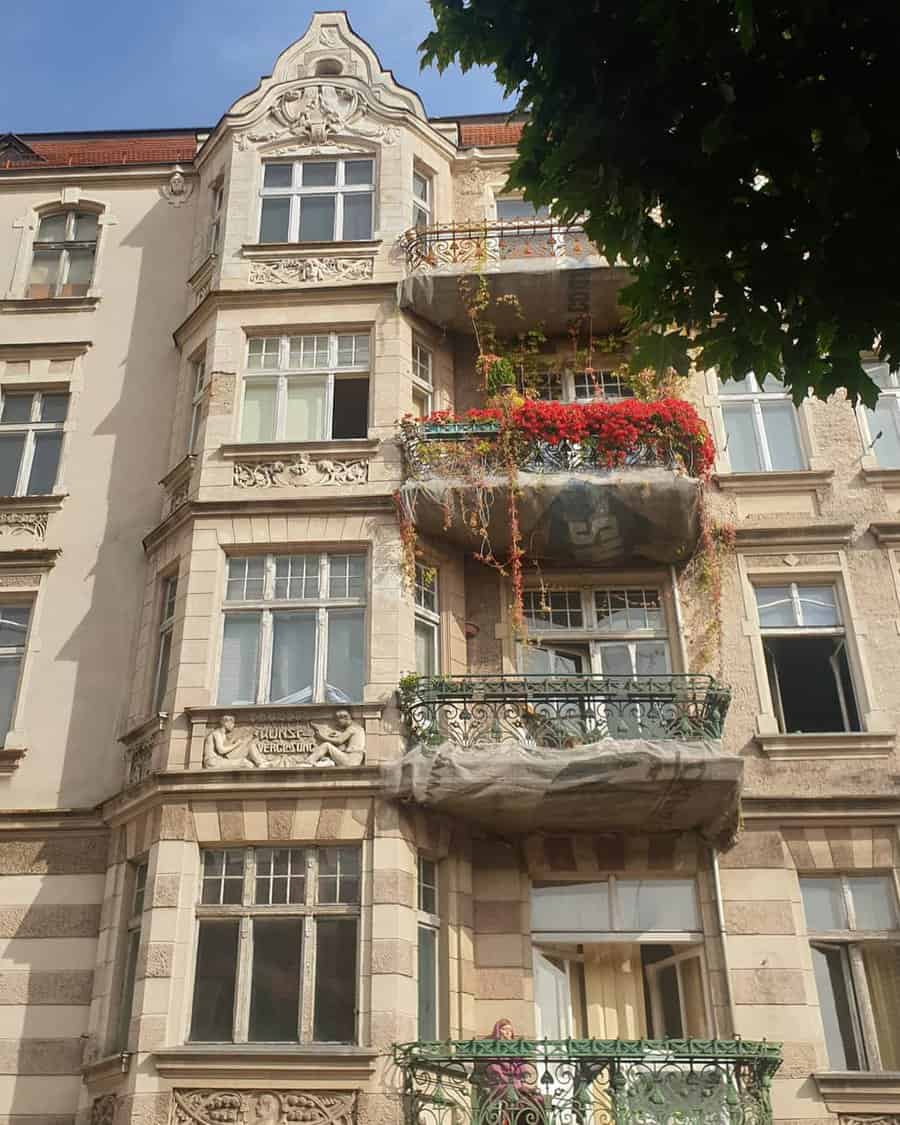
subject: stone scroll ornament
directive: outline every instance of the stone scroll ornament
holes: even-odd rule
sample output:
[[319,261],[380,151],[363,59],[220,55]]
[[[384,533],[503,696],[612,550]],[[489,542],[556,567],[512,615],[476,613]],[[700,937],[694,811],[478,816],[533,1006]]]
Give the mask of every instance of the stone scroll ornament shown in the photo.
[[238,728],[234,714],[222,715],[216,727],[206,735],[203,750],[203,767],[209,769],[270,768],[360,766],[365,761],[366,736],[364,728],[353,719],[349,711],[340,708],[334,714],[333,725],[309,721],[287,722],[280,716],[268,720],[263,716],[256,716],[253,726]]
[[174,1092],[174,1125],[293,1125],[298,1122],[307,1125],[353,1125],[355,1117],[355,1094],[310,1093],[294,1090],[176,1090]]
[[366,114],[367,107],[358,91],[331,84],[306,84],[280,93],[270,108],[266,120],[257,123],[247,132],[237,138],[238,148],[247,148],[248,142],[265,143],[290,137],[298,142],[313,145],[321,145],[329,142],[337,135],[352,135],[379,140],[384,144],[396,143],[400,131],[394,126],[385,126],[368,118]]
[[249,283],[255,285],[277,285],[294,286],[304,284],[328,283],[334,281],[359,281],[372,279],[375,260],[371,257],[310,257],[306,258],[286,258],[271,262],[263,261],[250,263]]
[[313,461],[308,454],[303,453],[292,461],[236,462],[233,469],[233,484],[240,488],[266,488],[292,486],[307,486],[367,483],[368,477],[368,460],[345,460],[323,459]]

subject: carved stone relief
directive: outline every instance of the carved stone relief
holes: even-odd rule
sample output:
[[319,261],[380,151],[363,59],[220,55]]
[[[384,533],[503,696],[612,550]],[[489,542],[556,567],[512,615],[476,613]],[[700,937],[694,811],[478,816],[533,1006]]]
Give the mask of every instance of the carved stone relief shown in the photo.
[[842,1114],[838,1116],[839,1125],[900,1125],[900,1113],[896,1114],[889,1113],[887,1114],[857,1115],[846,1115]]
[[114,1125],[117,1106],[117,1096],[113,1093],[107,1093],[93,1100],[90,1115],[90,1125]]
[[334,712],[333,725],[308,721],[288,722],[279,714],[268,719],[264,714],[255,715],[252,725],[238,727],[234,715],[222,715],[216,727],[208,733],[204,741],[203,766],[210,769],[361,766],[365,759],[366,736],[364,728],[354,721],[348,710],[339,709]]
[[354,1125],[356,1095],[352,1093],[310,1093],[294,1090],[179,1090],[174,1090],[174,1125],[290,1125],[301,1122],[305,1125]]
[[126,787],[137,785],[152,774],[153,770],[154,749],[160,733],[158,729],[134,743],[126,747],[125,755],[126,763]]
[[245,149],[249,143],[265,143],[289,137],[314,145],[321,145],[334,136],[348,134],[379,140],[383,145],[396,143],[400,132],[395,126],[384,126],[367,118],[365,104],[357,91],[330,84],[302,86],[282,92],[270,108],[266,119],[257,123],[236,139],[239,149]]
[[19,535],[28,534],[38,539],[43,539],[46,534],[49,512],[36,512],[0,511],[0,534]]
[[160,189],[160,193],[167,203],[174,206],[181,206],[189,200],[194,191],[194,184],[187,180],[180,165],[176,164],[174,171],[166,184]]
[[321,459],[313,461],[308,454],[302,453],[292,461],[236,462],[233,468],[233,482],[235,486],[246,489],[294,486],[306,486],[367,483],[368,477],[368,460],[347,460]]
[[338,281],[355,281],[371,279],[374,269],[374,259],[370,257],[360,258],[313,258],[288,258],[271,262],[254,262],[250,263],[249,282],[255,285],[292,285]]
[[40,583],[40,574],[0,574],[0,588],[36,588]]

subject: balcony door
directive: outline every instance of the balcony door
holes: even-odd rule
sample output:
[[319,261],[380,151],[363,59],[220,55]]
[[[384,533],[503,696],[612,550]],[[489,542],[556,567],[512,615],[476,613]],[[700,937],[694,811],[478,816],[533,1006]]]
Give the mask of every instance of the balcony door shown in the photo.
[[551,958],[535,948],[533,952],[534,974],[535,1022],[537,1038],[564,1039],[572,1036],[572,1011],[568,962]]

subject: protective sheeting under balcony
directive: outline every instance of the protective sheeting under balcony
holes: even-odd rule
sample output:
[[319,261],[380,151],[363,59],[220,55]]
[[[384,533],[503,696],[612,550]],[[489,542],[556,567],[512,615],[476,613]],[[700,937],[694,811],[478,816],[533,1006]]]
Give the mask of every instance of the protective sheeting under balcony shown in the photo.
[[[479,274],[486,279],[493,299],[492,319],[501,335],[521,332],[522,316],[528,323],[540,323],[548,334],[563,331],[575,320],[591,321],[593,333],[609,332],[622,322],[623,310],[618,301],[619,290],[632,279],[623,265],[610,266],[577,225],[563,225],[550,220],[518,220],[460,224],[445,224],[411,230],[404,237],[402,245],[406,255],[407,277],[399,283],[399,304],[450,330],[468,331],[471,327],[463,279]],[[516,297],[515,304],[505,304],[500,297]]]
[[402,701],[410,746],[403,758],[384,767],[385,788],[392,797],[429,807],[497,832],[641,830],[645,832],[694,831],[723,847],[732,841],[738,827],[743,760],[722,750],[721,731],[729,700],[729,690],[707,676],[605,677],[584,676],[546,677],[518,676],[431,678],[403,684]]

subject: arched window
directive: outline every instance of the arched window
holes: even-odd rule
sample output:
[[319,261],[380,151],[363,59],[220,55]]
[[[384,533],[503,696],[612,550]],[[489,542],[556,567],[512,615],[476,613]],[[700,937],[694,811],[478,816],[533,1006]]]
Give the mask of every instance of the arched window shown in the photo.
[[41,218],[35,238],[27,292],[27,298],[79,297],[87,295],[92,283],[98,235],[98,215],[94,212],[72,209],[45,214]]

